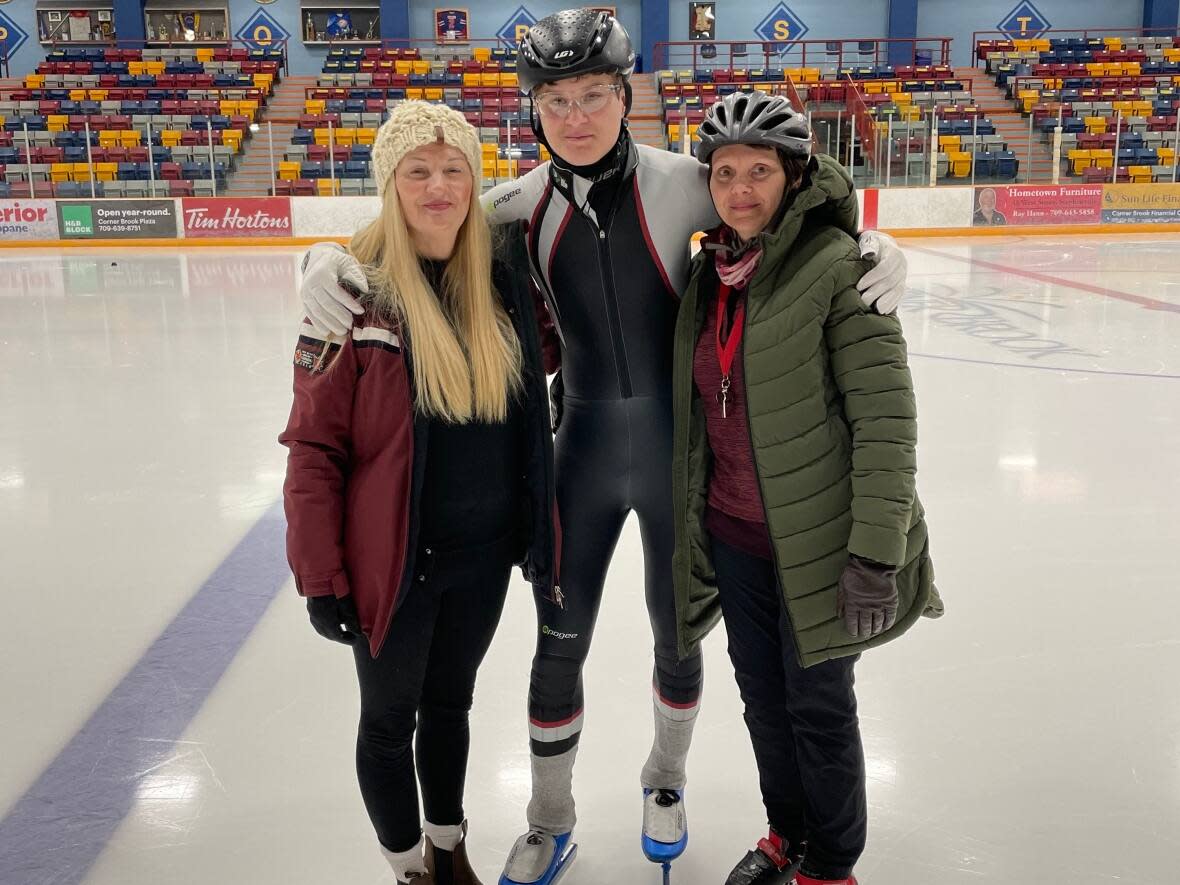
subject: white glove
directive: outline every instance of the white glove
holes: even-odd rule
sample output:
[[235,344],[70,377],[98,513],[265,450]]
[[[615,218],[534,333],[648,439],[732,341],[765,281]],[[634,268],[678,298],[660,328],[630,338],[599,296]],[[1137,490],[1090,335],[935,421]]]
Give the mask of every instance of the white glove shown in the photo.
[[894,238],[887,234],[876,231],[863,231],[858,240],[862,258],[874,260],[875,264],[857,283],[864,304],[883,316],[894,313],[904,297],[908,266],[906,257]]
[[368,283],[361,265],[337,243],[324,242],[312,245],[303,261],[304,272],[300,288],[300,295],[309,320],[318,332],[338,336],[346,335],[353,324],[353,315],[362,315],[365,308],[340,285],[341,281],[348,283],[360,292],[368,294]]

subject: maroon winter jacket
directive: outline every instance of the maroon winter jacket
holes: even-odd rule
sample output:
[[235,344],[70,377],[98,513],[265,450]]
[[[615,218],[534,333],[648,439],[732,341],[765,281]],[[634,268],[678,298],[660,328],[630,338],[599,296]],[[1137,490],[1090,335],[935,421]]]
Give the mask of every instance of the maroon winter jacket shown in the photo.
[[[366,313],[343,341],[326,342],[305,319],[294,356],[294,399],[288,425],[278,440],[289,449],[284,499],[287,522],[287,554],[301,596],[352,595],[373,657],[380,652],[392,619],[412,581],[429,421],[413,410],[411,360],[403,331]],[[557,537],[554,516],[554,474],[548,403],[537,323],[523,265],[496,261],[496,286],[522,342],[528,449],[525,459],[529,525],[524,526],[527,544],[521,567],[540,595],[551,597],[556,579]]]

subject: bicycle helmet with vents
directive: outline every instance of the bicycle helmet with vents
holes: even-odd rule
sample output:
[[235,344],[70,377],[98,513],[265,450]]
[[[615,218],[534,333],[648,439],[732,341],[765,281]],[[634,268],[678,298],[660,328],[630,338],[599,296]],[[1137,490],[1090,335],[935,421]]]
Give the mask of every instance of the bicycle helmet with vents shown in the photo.
[[719,148],[734,144],[774,147],[789,156],[807,159],[812,153],[812,134],[805,116],[794,109],[786,97],[754,91],[732,93],[711,106],[698,130],[700,142],[695,156],[703,163],[707,163],[711,154]]

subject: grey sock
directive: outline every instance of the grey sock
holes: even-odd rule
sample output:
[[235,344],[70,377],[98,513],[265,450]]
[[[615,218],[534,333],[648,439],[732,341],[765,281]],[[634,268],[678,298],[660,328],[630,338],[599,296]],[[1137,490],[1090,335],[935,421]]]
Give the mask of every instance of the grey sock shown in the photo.
[[686,761],[691,743],[693,731],[700,706],[699,702],[688,709],[676,708],[666,704],[656,695],[654,701],[655,732],[652,749],[641,775],[641,782],[644,788],[682,790],[686,783]]
[[558,756],[544,758],[530,753],[532,773],[532,794],[527,811],[529,828],[553,835],[571,832],[576,822],[575,804],[572,791],[572,778],[577,746]]

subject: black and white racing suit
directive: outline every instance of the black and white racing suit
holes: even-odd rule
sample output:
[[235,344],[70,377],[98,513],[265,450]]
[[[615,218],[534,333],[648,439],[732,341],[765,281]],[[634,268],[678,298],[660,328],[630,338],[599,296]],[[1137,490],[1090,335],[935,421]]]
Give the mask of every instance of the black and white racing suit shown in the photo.
[[[673,536],[671,493],[672,427],[671,385],[673,332],[681,292],[687,281],[691,235],[719,223],[707,188],[707,168],[691,157],[634,144],[624,135],[620,172],[605,200],[593,198],[590,181],[546,162],[520,179],[496,187],[483,197],[492,222],[529,221],[528,247],[533,268],[561,342],[564,409],[555,442],[557,510],[561,533],[559,573],[564,609],[537,594],[538,636],[529,694],[530,744],[533,756],[534,790],[529,809],[529,827],[558,834],[573,829],[574,809],[568,780],[583,721],[582,669],[590,647],[608,565],[628,513],[637,513],[644,553],[646,602],[654,637],[656,739],[641,780],[648,789],[682,789],[685,783],[684,760],[700,700],[702,673],[700,652],[683,661],[678,658],[672,575]],[[538,766],[561,769],[558,786],[538,784]]]

